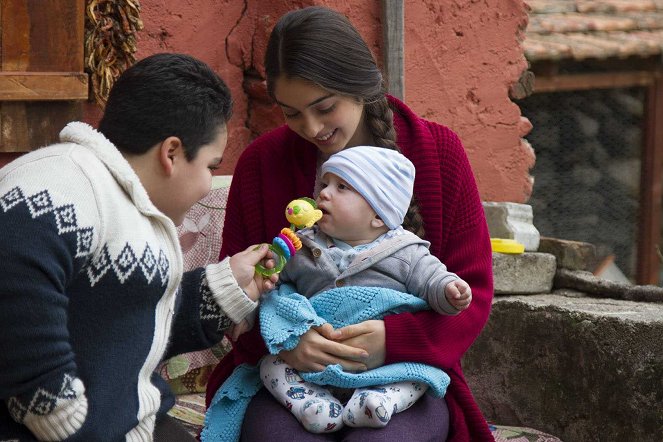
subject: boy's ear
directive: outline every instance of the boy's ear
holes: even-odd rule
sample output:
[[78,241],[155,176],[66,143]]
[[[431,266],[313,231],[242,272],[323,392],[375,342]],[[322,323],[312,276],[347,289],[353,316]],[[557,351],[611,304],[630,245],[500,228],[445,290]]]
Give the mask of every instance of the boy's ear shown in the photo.
[[184,147],[181,141],[178,137],[171,136],[162,141],[158,148],[158,157],[161,168],[166,176],[171,176],[177,161],[181,161],[180,157],[182,157],[184,153]]
[[385,224],[383,220],[377,215],[375,215],[375,216],[371,221],[371,226],[374,228],[381,228],[385,226]]

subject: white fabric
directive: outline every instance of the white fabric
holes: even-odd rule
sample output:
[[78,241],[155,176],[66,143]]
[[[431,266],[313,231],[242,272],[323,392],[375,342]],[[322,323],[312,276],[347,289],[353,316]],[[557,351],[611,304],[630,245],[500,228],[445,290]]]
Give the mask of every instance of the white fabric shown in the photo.
[[409,408],[428,390],[428,384],[418,382],[407,381],[371,387],[355,389],[351,397],[345,406],[326,388],[303,380],[297,371],[288,365],[276,355],[267,355],[260,361],[260,376],[263,384],[278,401],[287,408],[308,431],[314,433],[328,433],[337,431],[344,426],[380,428],[386,426],[393,415]]
[[353,427],[363,427],[380,428],[386,426],[393,415],[409,408],[427,391],[429,385],[418,382],[406,381],[374,387],[356,389],[343,410],[343,424]]
[[336,431],[343,427],[342,412],[344,406],[327,389],[319,385],[304,382],[296,370],[287,365],[284,361],[274,355],[267,355],[260,362],[260,376],[263,383],[273,396],[294,415],[307,431],[314,433],[328,433]]

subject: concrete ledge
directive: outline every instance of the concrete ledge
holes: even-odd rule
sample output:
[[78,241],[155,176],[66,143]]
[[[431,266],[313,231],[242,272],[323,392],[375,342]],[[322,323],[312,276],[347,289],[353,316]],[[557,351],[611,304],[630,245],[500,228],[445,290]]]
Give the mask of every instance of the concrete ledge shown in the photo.
[[520,254],[506,254],[493,252],[494,293],[499,294],[536,294],[547,293],[551,291],[556,270],[556,259],[552,254],[527,252]]
[[513,425],[528,425],[553,434],[566,442],[607,441],[662,441],[663,434],[663,304],[547,294],[540,295],[496,297],[490,319],[484,331],[467,353],[463,363],[466,377],[482,410],[490,421]]
[[574,271],[566,269],[558,269],[553,280],[553,287],[561,289],[569,289],[583,292],[594,297],[619,299],[623,300],[653,302],[663,302],[663,288],[652,285],[635,285],[622,283],[608,280],[594,276],[592,273],[583,271]]

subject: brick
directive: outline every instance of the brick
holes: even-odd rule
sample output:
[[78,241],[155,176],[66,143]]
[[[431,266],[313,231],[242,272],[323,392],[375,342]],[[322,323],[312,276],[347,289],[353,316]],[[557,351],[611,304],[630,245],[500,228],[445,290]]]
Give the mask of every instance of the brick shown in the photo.
[[597,264],[597,260],[596,249],[594,245],[586,242],[573,241],[547,237],[541,237],[540,240],[538,250],[540,252],[553,254],[557,260],[557,267],[573,270],[578,270],[593,271]]

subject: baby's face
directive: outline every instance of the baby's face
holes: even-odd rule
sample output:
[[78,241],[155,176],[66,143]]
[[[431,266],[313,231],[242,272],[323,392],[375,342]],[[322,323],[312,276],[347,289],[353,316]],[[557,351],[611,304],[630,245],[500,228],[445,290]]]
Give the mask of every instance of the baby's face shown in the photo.
[[324,233],[347,243],[353,246],[372,242],[387,230],[383,223],[378,219],[376,213],[360,193],[339,177],[331,173],[327,173],[322,178],[323,187],[316,201],[319,209],[323,212],[323,217],[316,223]]

